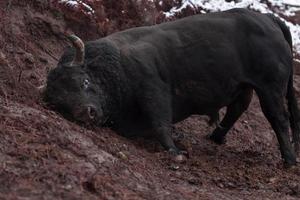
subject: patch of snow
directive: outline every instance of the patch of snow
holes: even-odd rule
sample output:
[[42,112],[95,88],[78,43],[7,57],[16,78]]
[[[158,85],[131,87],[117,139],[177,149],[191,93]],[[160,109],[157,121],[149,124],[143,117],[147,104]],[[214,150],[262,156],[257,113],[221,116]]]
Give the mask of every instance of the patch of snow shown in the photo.
[[95,11],[91,8],[93,7],[91,7],[87,4],[83,2],[80,3],[88,10],[87,13],[93,14]]
[[69,7],[76,9],[77,9],[82,6],[83,10],[84,13],[88,15],[93,15],[95,12],[93,8],[89,5],[80,0],[59,0],[58,3],[63,4],[64,4]]
[[298,0],[283,0],[283,3],[287,5],[300,7],[300,1]]
[[286,22],[286,24],[289,28],[292,35],[293,41],[293,45],[295,50],[299,55],[300,53],[300,25],[296,25],[286,21],[285,24]]
[[78,2],[75,0],[60,0],[59,3],[63,3],[71,7],[75,7],[78,6]]

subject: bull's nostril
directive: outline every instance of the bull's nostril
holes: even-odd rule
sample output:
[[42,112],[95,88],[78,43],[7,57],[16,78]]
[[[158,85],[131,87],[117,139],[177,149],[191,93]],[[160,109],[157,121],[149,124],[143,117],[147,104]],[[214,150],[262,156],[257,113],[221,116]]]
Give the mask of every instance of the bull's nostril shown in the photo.
[[95,108],[94,108],[90,106],[88,106],[87,110],[89,118],[92,119],[94,119],[96,116],[96,112]]

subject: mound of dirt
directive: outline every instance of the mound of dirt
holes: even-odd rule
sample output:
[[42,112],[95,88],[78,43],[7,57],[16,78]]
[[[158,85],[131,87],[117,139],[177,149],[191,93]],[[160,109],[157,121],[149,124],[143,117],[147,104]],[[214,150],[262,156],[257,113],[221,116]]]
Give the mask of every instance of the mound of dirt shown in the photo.
[[[70,29],[85,40],[93,39],[106,34],[98,30],[97,26],[78,24],[70,19],[65,19],[61,13],[47,1],[37,0],[20,1],[14,0],[0,1],[0,158],[0,199],[173,199],[300,199],[300,165],[291,169],[285,169],[282,164],[275,135],[261,112],[257,97],[253,100],[248,110],[230,132],[226,145],[218,146],[205,139],[205,135],[214,129],[208,126],[204,117],[194,116],[174,126],[176,132],[181,132],[184,137],[177,141],[178,145],[188,150],[190,158],[184,163],[179,164],[171,161],[167,153],[163,151],[159,144],[152,140],[123,138],[109,129],[96,128],[88,129],[66,120],[56,113],[44,107],[38,87],[44,84],[47,72],[55,66],[64,48],[68,45],[63,33]],[[298,99],[300,90],[299,64],[295,63],[296,73],[295,84]]]

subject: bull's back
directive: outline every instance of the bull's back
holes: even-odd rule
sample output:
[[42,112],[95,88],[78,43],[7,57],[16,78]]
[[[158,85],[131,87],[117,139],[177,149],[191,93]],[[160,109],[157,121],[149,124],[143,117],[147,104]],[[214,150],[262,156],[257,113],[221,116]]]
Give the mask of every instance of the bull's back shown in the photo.
[[264,15],[241,9],[234,9],[229,11],[202,15],[197,15],[170,22],[148,27],[142,27],[131,29],[111,35],[107,38],[116,43],[122,52],[126,52],[128,56],[141,61],[146,60],[138,67],[144,67],[141,65],[154,65],[152,67],[165,68],[176,76],[178,70],[182,78],[182,70],[192,75],[197,75],[209,72],[211,68],[218,72],[226,67],[229,71],[231,65],[246,65],[253,55],[251,49],[259,48],[252,45],[266,45],[263,43],[270,43],[267,35],[268,29],[271,25],[267,23],[274,23]]
[[[253,85],[258,85],[264,75],[268,75],[269,71],[266,66],[259,65],[267,59],[277,59],[286,58],[290,52],[286,47],[286,41],[280,29],[268,16],[243,9],[234,9],[225,12],[197,15],[166,23],[149,27],[143,27],[129,30],[112,35],[110,39],[116,43],[122,51],[127,52],[127,56],[132,60],[134,69],[140,72],[142,81],[145,79],[145,75],[154,74],[158,74],[157,78],[166,77],[163,81],[169,84],[173,97],[174,108],[180,108],[182,104],[190,105],[190,110],[196,112],[201,111],[205,113],[229,104],[238,94],[241,87],[246,84]],[[206,112],[205,108],[209,108]]]

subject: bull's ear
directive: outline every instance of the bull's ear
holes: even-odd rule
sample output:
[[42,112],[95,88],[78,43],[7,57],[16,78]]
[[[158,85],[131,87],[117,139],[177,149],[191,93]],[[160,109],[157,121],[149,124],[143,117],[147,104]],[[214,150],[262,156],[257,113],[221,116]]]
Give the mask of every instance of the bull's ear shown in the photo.
[[75,57],[73,59],[71,63],[71,66],[79,65],[83,65],[84,64],[85,50],[85,46],[83,42],[80,38],[75,35],[68,35],[67,37],[71,42],[76,51],[75,53]]

